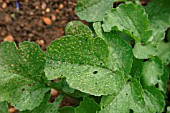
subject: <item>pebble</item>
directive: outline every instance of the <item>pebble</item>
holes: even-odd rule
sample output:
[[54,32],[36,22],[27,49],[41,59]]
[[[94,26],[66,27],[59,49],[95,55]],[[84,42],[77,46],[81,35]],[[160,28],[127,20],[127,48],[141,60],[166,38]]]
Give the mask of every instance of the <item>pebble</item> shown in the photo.
[[41,6],[41,8],[43,11],[46,7],[46,3],[43,2]]
[[50,8],[47,8],[46,11],[48,14],[50,12]]
[[53,97],[57,97],[59,95],[58,91],[52,88],[51,91],[51,96]]
[[15,108],[10,108],[9,111],[9,113],[13,113],[17,111],[16,110]]
[[46,25],[51,25],[52,23],[50,18],[46,17],[42,17],[43,20]]
[[7,6],[8,5],[4,2],[3,1],[2,7],[4,10]]
[[64,5],[62,4],[60,4],[59,7],[59,9],[63,9]]
[[11,35],[7,35],[4,39],[3,41],[7,41],[12,42],[14,41],[14,37]]
[[51,20],[54,21],[56,20],[56,16],[53,14],[51,14]]

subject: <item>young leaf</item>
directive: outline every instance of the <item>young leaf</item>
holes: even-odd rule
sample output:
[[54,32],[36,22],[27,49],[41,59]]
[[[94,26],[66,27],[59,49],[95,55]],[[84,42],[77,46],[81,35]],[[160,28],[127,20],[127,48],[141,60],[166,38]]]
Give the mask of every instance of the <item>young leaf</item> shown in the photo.
[[80,104],[81,105],[75,108],[75,113],[95,113],[100,110],[100,108],[99,104],[98,104],[92,99],[87,97],[86,96]]
[[[131,46],[125,42],[125,41],[120,38],[117,32],[111,32],[107,33],[103,32],[101,25],[101,23],[99,22],[97,22],[93,24],[94,29],[98,37],[101,37],[106,42],[109,47],[109,52],[110,50],[108,58],[107,67],[108,67],[113,70],[117,70],[121,71],[126,75],[128,75],[131,69],[132,65],[132,59],[133,55]],[[110,63],[109,61],[110,59]]]
[[[87,36],[88,37],[82,36],[77,36],[70,36],[64,37],[51,43],[51,44],[47,49],[47,64],[45,69],[46,75],[49,80],[52,80],[58,78],[62,76],[66,77],[66,81],[67,81],[70,87],[74,88],[83,92],[98,96],[103,95],[111,94],[113,93],[117,93],[121,88],[124,83],[124,75],[119,72],[115,72],[107,66],[108,62],[112,62],[114,63],[116,59],[108,59],[109,52],[108,47],[104,40],[100,38],[94,38]],[[121,52],[120,49],[119,52]]]
[[65,29],[66,35],[87,35],[92,36],[92,32],[89,27],[85,26],[84,24],[79,21],[71,21],[73,22],[69,22],[66,27]]
[[133,53],[136,58],[141,59],[147,59],[151,57],[152,56],[157,56],[158,54],[157,45],[155,44],[149,43],[145,45],[143,45],[139,42],[140,43],[136,43],[133,49]]
[[40,105],[41,106],[39,106],[34,109],[30,111],[26,110],[28,111],[24,111],[20,113],[60,113],[58,112],[59,106],[63,98],[63,96],[61,95],[55,99],[56,100],[52,103],[49,102],[50,96],[50,95],[51,94],[47,93],[44,98],[44,99]]
[[155,60],[151,60],[144,62],[143,69],[141,74],[142,78],[142,81],[141,81],[143,84],[144,85],[152,86],[157,84],[159,81],[164,72],[163,73],[163,69],[162,62],[157,58],[153,59]]
[[165,34],[165,30],[169,27],[170,27],[170,6],[169,8],[170,1],[168,0],[152,0],[145,8],[146,12],[148,15],[150,22],[150,27],[153,31],[153,41],[155,42],[159,42],[164,39]]
[[156,113],[156,112],[160,113],[162,112],[165,105],[164,98],[164,97],[160,91],[154,87],[148,87],[144,89],[142,89],[142,87],[139,82],[133,79],[133,80],[124,87],[121,92],[117,95],[104,96],[101,101],[101,105],[102,109],[99,113],[127,113],[131,112],[140,113]]
[[8,113],[8,107],[7,102],[1,102],[0,105],[0,113]]
[[143,94],[142,87],[138,81],[134,79],[132,79],[131,82],[127,83],[121,91],[117,95],[103,96],[101,102],[101,108],[102,110],[98,113],[129,113],[130,110],[133,110],[134,112],[138,112],[142,111],[142,109],[145,105]]
[[142,7],[142,6],[130,3],[128,4],[123,4],[119,5],[116,9],[113,9],[109,14],[108,12],[104,19],[103,28],[105,32],[110,32],[112,29],[114,27],[121,31],[125,31],[129,34],[135,39],[136,43],[139,42],[147,42],[150,37],[152,32],[148,30],[149,26],[149,22],[147,16],[147,15]]
[[[164,65],[168,65],[170,62],[170,42],[166,43],[162,41],[162,42],[159,43],[158,48],[158,56],[162,61]],[[168,52],[168,50],[169,50],[169,51]]]
[[144,89],[144,95],[145,103],[145,107],[141,109],[144,111],[140,112],[141,113],[162,113],[164,110],[165,104],[164,97],[161,92],[162,91],[160,91],[156,88],[154,86],[148,87]]
[[[12,105],[17,106],[18,109],[23,110],[29,109],[29,110],[33,109],[41,103],[45,92],[49,91],[47,90],[50,90],[43,85],[47,84],[47,80],[45,77],[43,69],[44,69],[45,61],[45,55],[42,51],[39,46],[33,43],[27,42],[21,43],[17,49],[15,43],[5,42],[0,44],[0,58],[1,56],[0,63],[0,91],[1,95],[0,96],[0,100],[3,101],[5,100],[12,103]],[[29,87],[33,89],[28,92],[26,88],[24,92],[23,86],[26,86],[31,84],[31,83],[35,84]],[[28,97],[37,96],[37,95],[41,93],[40,98],[31,98],[33,100],[28,100],[26,99],[31,99]],[[41,87],[36,87],[38,85]],[[33,95],[30,94],[33,93]],[[22,100],[25,99],[24,101]]]
[[76,13],[79,17],[81,20],[85,20],[89,22],[102,21],[104,16],[106,12],[110,11],[112,9],[113,3],[114,0],[87,0],[89,1],[85,0],[78,0],[76,6]]

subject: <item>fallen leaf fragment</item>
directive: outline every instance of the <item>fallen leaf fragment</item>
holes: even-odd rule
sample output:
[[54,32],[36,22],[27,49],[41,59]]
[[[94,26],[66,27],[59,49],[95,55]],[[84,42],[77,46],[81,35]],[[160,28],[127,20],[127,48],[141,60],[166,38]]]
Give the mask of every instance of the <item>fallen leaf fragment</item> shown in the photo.
[[43,20],[46,25],[51,25],[52,23],[50,18],[46,17],[42,17]]
[[12,42],[14,41],[14,37],[11,35],[7,35],[4,39],[3,41],[7,41]]

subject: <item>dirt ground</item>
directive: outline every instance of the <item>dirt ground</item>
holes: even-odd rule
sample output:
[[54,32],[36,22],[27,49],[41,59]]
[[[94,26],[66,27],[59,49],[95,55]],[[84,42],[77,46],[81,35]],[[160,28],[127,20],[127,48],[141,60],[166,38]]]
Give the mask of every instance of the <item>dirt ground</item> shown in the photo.
[[[46,47],[54,40],[63,36],[64,34],[64,29],[66,25],[69,21],[75,20],[79,20],[79,19],[75,13],[76,0],[17,0],[0,0],[0,42],[8,40],[9,41],[15,41],[17,45],[21,42],[26,41],[33,41],[40,45],[43,50],[46,50]],[[70,105],[74,104],[72,100],[66,97],[66,99],[62,102],[62,106],[66,105]],[[170,81],[168,84],[167,96],[170,97]],[[145,5],[151,0],[142,0],[141,4]],[[16,111],[16,110],[12,108],[11,109],[11,113],[17,112]],[[170,98],[167,99],[167,104],[170,105]],[[121,3],[116,3],[112,6],[115,7]]]

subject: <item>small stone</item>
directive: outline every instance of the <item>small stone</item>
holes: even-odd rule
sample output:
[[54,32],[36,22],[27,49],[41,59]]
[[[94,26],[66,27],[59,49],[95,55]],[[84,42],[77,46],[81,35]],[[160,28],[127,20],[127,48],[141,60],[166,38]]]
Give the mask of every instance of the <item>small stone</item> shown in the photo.
[[7,41],[12,42],[14,41],[14,37],[11,35],[7,35],[4,39],[3,41]]
[[58,15],[60,11],[59,10],[59,9],[56,9],[55,11]]
[[5,16],[5,22],[7,23],[11,23],[12,21],[11,17],[7,14]]
[[46,11],[48,14],[50,12],[50,8],[47,8]]
[[38,40],[40,39],[36,40],[36,43],[42,46],[44,46],[44,40]]
[[51,25],[52,23],[50,18],[46,17],[42,17],[43,20],[46,25]]
[[10,108],[9,111],[9,113],[13,113],[17,111],[16,110],[15,108]]
[[4,10],[7,6],[8,5],[4,2],[3,1],[2,7]]
[[43,2],[41,6],[41,8],[43,11],[46,7],[46,3]]
[[56,20],[56,16],[53,14],[51,14],[51,20],[54,21]]
[[64,5],[62,4],[60,4],[59,7],[59,9],[63,9]]
[[58,91],[52,88],[51,91],[51,96],[53,97],[57,97],[59,95]]

